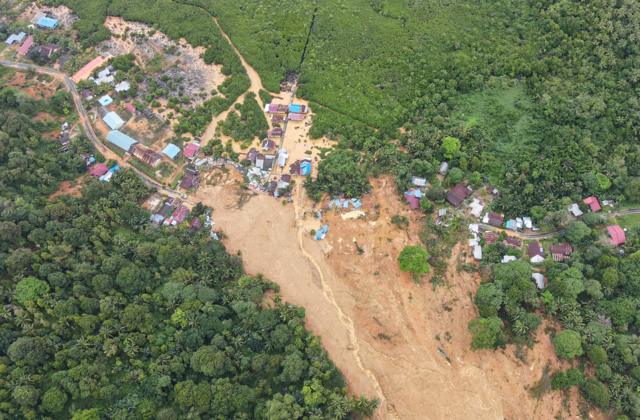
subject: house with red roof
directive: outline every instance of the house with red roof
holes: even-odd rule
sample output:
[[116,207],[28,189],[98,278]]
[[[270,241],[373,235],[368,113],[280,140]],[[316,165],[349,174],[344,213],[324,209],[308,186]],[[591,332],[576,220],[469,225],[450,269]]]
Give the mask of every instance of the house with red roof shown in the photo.
[[33,36],[29,35],[21,46],[18,51],[18,55],[25,56],[29,51],[33,45],[34,44],[34,40]]
[[588,205],[592,213],[593,212],[598,212],[601,210],[601,206],[598,200],[595,196],[591,196],[586,198],[582,201],[587,205]]
[[504,241],[504,244],[511,247],[516,248],[520,248],[522,245],[522,241],[519,239],[515,237],[511,236],[507,236]]
[[188,159],[194,159],[197,155],[200,147],[198,143],[192,142],[186,144],[183,149],[183,155]]
[[611,244],[615,246],[619,246],[624,244],[626,240],[625,231],[618,225],[611,225],[607,227],[607,232],[609,236]]
[[103,163],[98,163],[94,165],[89,169],[89,174],[94,177],[100,177],[106,174],[108,170],[108,167]]
[[539,263],[544,261],[544,251],[542,245],[537,241],[533,241],[528,244],[527,249],[527,254],[529,258],[532,263]]
[[571,245],[567,243],[559,243],[555,244],[552,244],[549,249],[552,256],[553,260],[557,262],[561,262],[567,259],[572,255],[573,249]]

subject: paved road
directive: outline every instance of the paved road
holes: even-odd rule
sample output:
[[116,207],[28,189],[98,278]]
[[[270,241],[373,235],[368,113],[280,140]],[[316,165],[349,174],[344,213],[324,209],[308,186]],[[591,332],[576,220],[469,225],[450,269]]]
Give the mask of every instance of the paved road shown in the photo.
[[[46,74],[59,79],[62,79],[66,88],[71,94],[75,107],[78,113],[86,136],[100,152],[106,155],[113,154],[99,139],[94,130],[87,112],[85,108],[80,95],[74,82],[65,73],[46,67],[38,66],[33,64],[16,62],[7,60],[0,60],[0,65],[20,70],[27,71],[31,70],[41,74]],[[143,181],[146,185],[159,191],[171,197],[183,199],[184,195],[159,183],[138,169],[129,164],[123,159],[118,159],[119,163],[134,171]]]

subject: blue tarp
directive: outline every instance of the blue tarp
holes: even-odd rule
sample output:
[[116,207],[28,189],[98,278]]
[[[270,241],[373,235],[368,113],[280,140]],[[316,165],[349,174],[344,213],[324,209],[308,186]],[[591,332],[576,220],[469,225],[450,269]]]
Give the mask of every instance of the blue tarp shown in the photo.
[[311,173],[312,166],[311,162],[306,161],[302,161],[300,165],[300,174],[303,176],[309,176]]
[[118,166],[117,164],[115,165],[109,169],[109,172],[114,173],[120,170],[119,164]]
[[162,153],[163,153],[172,159],[175,159],[181,151],[179,147],[172,143],[169,143],[165,148]]
[[102,106],[106,106],[110,105],[113,101],[113,100],[109,95],[105,95],[98,100],[98,101]]
[[42,28],[53,29],[55,29],[58,25],[58,20],[56,19],[44,16],[42,16],[37,20],[36,25]]
[[289,112],[294,113],[298,113],[302,112],[302,105],[296,104],[291,104],[289,107]]
[[323,240],[325,237],[328,231],[328,225],[324,225],[316,232],[315,239],[316,240]]
[[351,203],[354,208],[357,209],[361,208],[362,206],[361,200],[359,199],[354,199],[356,198],[352,199],[351,198]]

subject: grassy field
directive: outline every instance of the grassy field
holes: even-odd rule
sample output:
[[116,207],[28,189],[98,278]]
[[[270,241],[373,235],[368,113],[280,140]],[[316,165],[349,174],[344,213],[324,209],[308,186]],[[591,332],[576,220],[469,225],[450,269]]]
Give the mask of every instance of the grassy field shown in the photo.
[[640,227],[640,214],[634,214],[630,215],[620,216],[615,219],[615,222],[624,228],[633,228]]

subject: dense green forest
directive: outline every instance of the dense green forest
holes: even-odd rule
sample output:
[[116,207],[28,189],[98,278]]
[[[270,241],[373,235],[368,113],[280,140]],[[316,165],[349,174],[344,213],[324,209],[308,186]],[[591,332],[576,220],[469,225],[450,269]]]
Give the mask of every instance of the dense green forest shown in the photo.
[[[562,198],[598,193],[623,201],[640,201],[637,189],[625,188],[640,178],[640,153],[636,139],[638,128],[637,76],[638,46],[633,40],[640,24],[639,12],[634,2],[627,0],[612,3],[602,0],[591,2],[553,1],[523,2],[514,0],[449,2],[390,0],[335,0],[318,2],[247,0],[240,3],[224,0],[147,0],[135,3],[118,0],[48,0],[69,5],[81,16],[77,24],[82,39],[89,44],[106,37],[101,23],[107,13],[152,24],[168,34],[208,48],[207,59],[225,65],[225,74],[232,75],[220,96],[188,114],[178,130],[199,132],[212,113],[219,112],[247,89],[248,82],[238,59],[210,19],[214,15],[249,62],[258,70],[267,89],[277,91],[279,82],[289,71],[301,74],[299,94],[309,99],[316,114],[311,135],[338,138],[341,143],[334,153],[358,152],[367,171],[357,184],[369,175],[387,171],[397,174],[402,188],[416,160],[433,168],[444,158],[439,145],[446,136],[459,137],[463,149],[449,160],[468,176],[477,172],[504,191],[496,206],[509,213],[523,213],[538,205],[538,214],[559,208]],[[327,182],[318,188],[335,194],[354,189],[350,186]],[[423,176],[434,176],[432,171],[422,171]],[[398,138],[405,149],[397,148]]]
[[319,339],[304,329],[304,310],[265,297],[266,291],[276,291],[278,286],[262,278],[244,276],[240,258],[226,253],[222,245],[203,232],[195,234],[186,227],[175,229],[151,227],[148,215],[138,204],[151,192],[131,171],[118,172],[108,184],[88,178],[80,197],[62,196],[52,201],[47,198],[63,180],[73,179],[86,170],[79,153],[90,150],[82,137],[75,139],[67,152],[60,152],[58,142],[41,134],[45,127],[31,118],[40,111],[55,111],[59,105],[36,102],[14,90],[2,89],[0,95],[0,373],[0,418],[62,418],[85,419],[114,418],[235,418],[239,419],[348,418],[353,414],[371,414],[376,402],[346,397],[345,381],[325,353]]

